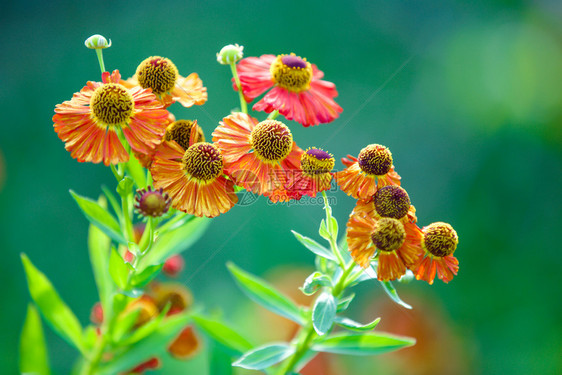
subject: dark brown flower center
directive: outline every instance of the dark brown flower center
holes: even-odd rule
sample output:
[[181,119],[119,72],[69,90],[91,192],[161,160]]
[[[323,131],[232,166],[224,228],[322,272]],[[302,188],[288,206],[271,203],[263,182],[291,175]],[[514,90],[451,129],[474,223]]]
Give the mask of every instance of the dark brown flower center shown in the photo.
[[401,247],[405,240],[406,234],[403,224],[399,220],[391,218],[382,218],[376,222],[374,229],[371,235],[371,239],[376,248],[382,251],[389,252],[393,251]]
[[315,175],[319,174],[328,173],[332,170],[335,164],[335,160],[331,154],[323,150],[316,148],[311,148],[305,151],[301,156],[301,168],[305,174],[310,175]]
[[252,131],[250,137],[250,142],[255,152],[260,159],[266,162],[277,162],[282,160],[289,155],[293,145],[293,137],[288,127],[279,121],[273,120],[266,120],[257,124],[255,128]]
[[124,86],[114,83],[107,83],[97,88],[93,94],[90,103],[92,113],[96,119],[107,125],[117,125],[127,123],[131,117],[134,107],[134,102],[131,94]]
[[429,225],[423,229],[424,237],[423,235],[422,247],[436,257],[444,257],[453,254],[458,244],[458,237],[456,232],[451,225],[442,222],[438,222]]
[[399,219],[403,217],[407,214],[410,207],[410,200],[406,191],[399,186],[389,185],[381,188],[377,191],[374,197],[374,205],[378,214],[383,217],[389,217]]
[[223,168],[223,158],[218,148],[213,144],[202,142],[200,143],[195,143],[187,149],[182,160],[183,164],[183,168],[189,176],[203,182],[209,182],[215,179],[222,174]]
[[168,92],[172,90],[178,77],[178,71],[175,65],[169,59],[157,56],[146,58],[138,67],[136,75],[140,86],[146,89],[151,88],[153,93],[159,95]]
[[[173,140],[181,146],[185,150],[189,149],[190,137],[192,128],[196,122],[189,120],[179,120],[174,122],[167,127],[164,139],[167,141]],[[197,127],[197,136],[193,143],[201,142],[205,142],[205,138],[202,130],[200,126],[196,125]]]
[[358,157],[358,162],[362,171],[370,175],[382,176],[386,174],[390,171],[393,162],[390,150],[384,146],[376,144],[372,144],[362,149]]

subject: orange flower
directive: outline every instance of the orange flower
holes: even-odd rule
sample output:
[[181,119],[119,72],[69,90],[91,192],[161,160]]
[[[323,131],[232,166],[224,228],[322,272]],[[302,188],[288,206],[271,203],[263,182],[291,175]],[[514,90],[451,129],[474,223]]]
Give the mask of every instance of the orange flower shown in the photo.
[[172,342],[168,348],[169,353],[175,358],[182,360],[188,359],[194,356],[197,352],[200,346],[200,340],[195,333],[193,327],[188,326],[182,330],[176,339]]
[[301,155],[300,168],[289,173],[287,184],[287,190],[312,197],[316,196],[318,192],[324,191],[330,189],[333,176],[331,172],[334,166],[335,162],[333,155],[319,148],[312,147],[308,149]]
[[177,101],[186,108],[196,105],[203,105],[207,100],[207,91],[197,73],[192,73],[186,77],[179,75],[178,70],[174,63],[169,59],[158,56],[151,56],[140,63],[134,76],[120,83],[128,87],[132,87],[139,86],[145,89],[150,88],[166,108]]
[[341,189],[347,194],[357,199],[367,200],[371,199],[376,192],[378,188],[389,185],[400,185],[400,177],[394,170],[392,155],[389,149],[384,146],[376,144],[371,144],[360,151],[358,158],[348,155],[348,159],[342,157],[342,162],[347,168],[340,172],[336,172],[336,180]]
[[168,124],[168,113],[149,90],[145,90],[140,88],[128,89],[119,83],[121,76],[116,69],[112,74],[105,71],[102,75],[102,82],[87,82],[86,86],[70,100],[57,105],[53,116],[54,130],[65,144],[65,148],[71,152],[71,156],[81,162],[103,163],[106,165],[129,161],[129,155],[119,140],[118,132],[122,132],[134,152],[149,153],[160,141]]
[[424,253],[412,268],[417,280],[424,280],[431,284],[433,283],[436,272],[440,279],[447,283],[458,273],[459,263],[457,259],[453,255],[458,244],[458,235],[451,225],[441,222],[437,222],[423,228],[423,239],[421,243]]
[[[261,100],[254,104],[253,109],[259,111],[271,112],[277,109],[287,120],[294,120],[306,127],[317,124],[330,122],[337,118],[343,109],[332,99],[338,95],[334,84],[320,79],[325,75],[314,65],[302,58],[292,54],[288,55],[263,55],[259,57],[249,57],[241,60],[237,66],[240,81],[245,98],[248,102],[272,88]],[[235,91],[238,88],[234,84]]]
[[[192,143],[195,138],[193,135],[190,147],[186,151],[174,141],[166,141],[157,149],[151,168],[155,188],[163,188],[172,198],[172,206],[177,209],[198,216],[215,217],[230,210],[239,199],[234,192],[234,183],[224,176],[229,165],[224,159],[220,149],[214,144],[204,142]],[[195,133],[195,126],[191,132]]]
[[407,268],[412,267],[423,254],[420,245],[422,234],[416,224],[415,209],[410,203],[409,198],[405,190],[400,187],[391,185],[381,188],[370,201],[358,201],[355,208],[350,216],[347,227],[347,239],[350,252],[356,263],[365,268],[369,266],[372,258],[376,255],[378,256],[377,274],[379,280],[394,280],[405,274]]
[[284,191],[284,176],[286,171],[296,170],[298,168],[302,151],[293,140],[292,134],[286,125],[276,120],[266,120],[261,122],[243,113],[234,113],[222,119],[223,120],[213,133],[213,140],[222,151],[228,172],[234,179],[237,185],[243,186],[247,190],[261,195],[272,196],[275,192]]

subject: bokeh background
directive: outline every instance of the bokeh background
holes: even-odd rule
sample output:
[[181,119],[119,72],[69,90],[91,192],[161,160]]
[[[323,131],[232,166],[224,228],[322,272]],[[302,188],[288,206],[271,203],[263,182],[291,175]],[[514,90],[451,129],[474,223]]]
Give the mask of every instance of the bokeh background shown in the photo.
[[[398,286],[401,296],[415,307],[410,312],[390,302],[375,281],[360,286],[352,317],[365,322],[381,315],[380,329],[417,337],[418,345],[399,353],[371,358],[323,357],[325,374],[562,374],[561,218],[562,195],[562,3],[554,0],[524,1],[326,1],[245,2],[237,1],[52,1],[1,2],[0,7],[0,105],[2,117],[0,139],[0,276],[3,299],[0,317],[2,374],[16,373],[18,337],[29,298],[19,257],[23,251],[45,272],[85,325],[96,296],[86,248],[87,223],[67,192],[71,189],[94,198],[100,193],[100,184],[115,186],[109,168],[73,161],[52,129],[53,106],[69,98],[89,80],[100,80],[96,55],[82,44],[87,37],[98,32],[114,41],[105,54],[106,67],[130,77],[142,59],[155,54],[171,58],[184,76],[196,70],[209,91],[209,102],[200,108],[170,107],[178,118],[197,118],[208,136],[221,118],[238,105],[238,96],[231,90],[229,69],[216,63],[215,54],[226,43],[244,44],[246,56],[295,52],[317,64],[327,79],[336,83],[344,112],[335,122],[310,129],[289,123],[299,146],[321,146],[339,157],[357,153],[368,143],[382,143],[392,150],[396,167],[424,225],[437,221],[451,222],[459,234],[460,273],[449,285],[417,282]],[[184,255],[188,266],[179,279],[193,291],[197,301],[261,344],[272,339],[286,339],[292,328],[250,303],[237,289],[224,266],[228,260],[266,278],[299,299],[296,289],[311,270],[313,258],[291,235],[290,228],[315,238],[323,206],[312,201],[290,206],[271,206],[263,197],[250,206],[237,207],[214,221],[205,236]],[[68,374],[77,353],[46,328],[51,361],[55,374]],[[205,351],[188,363],[168,359],[161,374],[207,374]],[[334,191],[334,212],[342,227],[354,203],[352,198]]]

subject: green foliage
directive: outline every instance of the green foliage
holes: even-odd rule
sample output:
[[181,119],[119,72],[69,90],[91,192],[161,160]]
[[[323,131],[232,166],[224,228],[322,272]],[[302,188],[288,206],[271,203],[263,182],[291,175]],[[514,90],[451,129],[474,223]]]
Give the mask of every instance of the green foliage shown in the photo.
[[239,359],[233,363],[233,366],[241,367],[247,369],[260,370],[265,369],[277,363],[282,361],[292,355],[295,351],[295,347],[287,344],[282,343],[280,344],[270,344],[258,347],[246,353]]
[[40,272],[31,262],[25,254],[21,254],[22,261],[26,274],[30,294],[36,305],[47,321],[54,330],[58,334],[70,344],[84,353],[82,339],[82,328],[77,318],[67,305],[63,301],[58,294],[53,286],[43,273]]
[[298,241],[302,244],[309,250],[315,254],[321,257],[334,261],[336,261],[335,256],[326,248],[315,241],[292,230],[291,231]]
[[344,297],[339,298],[337,306],[337,312],[341,312],[347,310],[347,309],[352,301],[355,297],[355,293],[353,293],[349,295]]
[[395,302],[400,305],[408,309],[412,309],[412,306],[404,302],[399,296],[396,290],[393,285],[390,281],[379,281],[387,295]]
[[332,281],[330,277],[317,271],[308,276],[303,285],[300,289],[305,295],[313,295],[320,287],[324,286],[328,287],[332,287]]
[[190,317],[189,313],[181,313],[165,318],[151,334],[143,338],[128,348],[128,350],[115,356],[111,361],[100,367],[99,372],[100,375],[113,375],[128,370],[145,361],[166,351],[167,347],[182,328],[186,326],[190,321]]
[[29,303],[26,317],[20,339],[20,373],[25,374],[50,375],[50,372],[47,349],[45,342],[40,316],[36,308]]
[[115,248],[112,248],[110,257],[109,262],[109,272],[112,278],[115,283],[120,289],[124,291],[130,289],[130,286],[128,282],[129,277],[129,273],[132,269],[132,266],[124,261]]
[[306,323],[300,309],[295,303],[264,280],[244,271],[236,266],[232,263],[228,263],[227,266],[231,273],[234,277],[240,287],[247,296],[255,302],[283,317],[290,319],[299,324]]
[[223,323],[218,321],[209,319],[199,315],[194,315],[193,319],[196,325],[216,342],[226,348],[230,354],[237,356],[251,349],[252,345],[250,342],[234,330]]
[[77,194],[70,190],[70,193],[87,219],[115,241],[126,245],[128,243],[123,236],[118,222],[105,208],[95,201]]
[[312,317],[313,326],[317,334],[321,336],[327,333],[331,328],[333,324],[334,320],[336,316],[337,304],[335,297],[330,293],[324,291],[316,300],[313,308]]
[[415,339],[382,333],[374,334],[375,333],[353,334],[341,333],[330,336],[325,339],[314,344],[312,349],[316,351],[352,355],[375,355],[397,350],[415,344]]
[[364,325],[346,317],[337,316],[335,319],[335,323],[349,330],[353,331],[362,332],[369,331],[373,329],[377,326],[381,319],[380,317],[376,319],[370,323]]

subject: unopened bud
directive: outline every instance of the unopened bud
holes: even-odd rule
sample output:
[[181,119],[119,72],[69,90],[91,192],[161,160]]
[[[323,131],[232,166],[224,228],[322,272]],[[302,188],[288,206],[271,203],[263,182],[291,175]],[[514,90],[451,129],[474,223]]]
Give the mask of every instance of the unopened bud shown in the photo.
[[97,34],[91,36],[85,40],[85,46],[90,49],[102,49],[109,48],[111,45],[111,40],[108,42],[106,38],[101,35]]
[[224,46],[217,55],[217,60],[220,64],[227,65],[240,61],[243,57],[243,51],[244,47],[237,44]]

